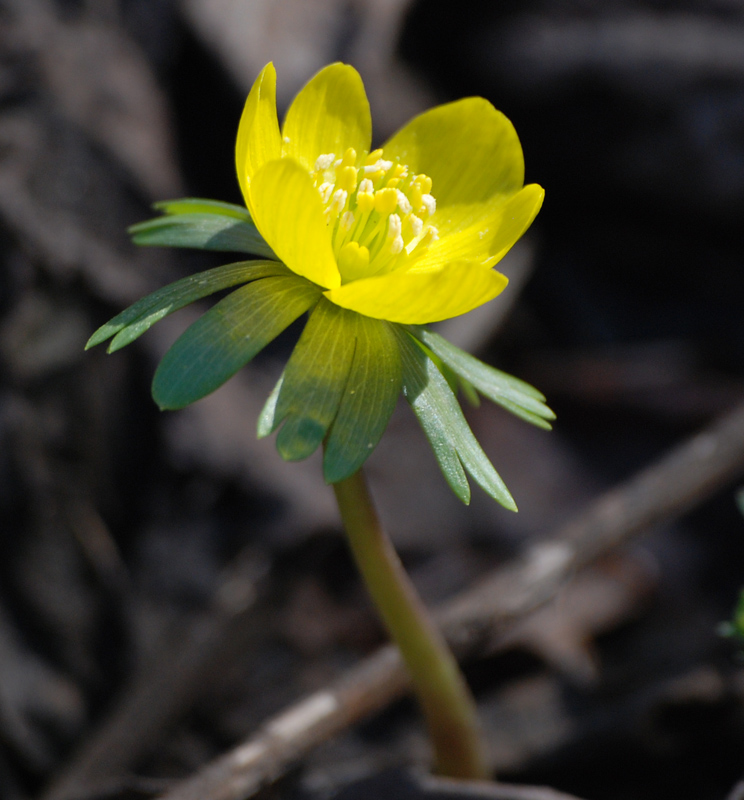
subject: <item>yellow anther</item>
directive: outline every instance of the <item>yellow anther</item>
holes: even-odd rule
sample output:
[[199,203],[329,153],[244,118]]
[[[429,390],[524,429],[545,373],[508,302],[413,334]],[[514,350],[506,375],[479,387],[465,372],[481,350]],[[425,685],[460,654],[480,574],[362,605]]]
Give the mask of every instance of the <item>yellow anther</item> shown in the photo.
[[381,157],[383,153],[383,149],[377,149],[367,154],[369,155],[365,158],[364,165],[369,166],[375,164]]
[[369,250],[364,246],[360,246],[357,242],[351,241],[344,245],[339,252],[337,260],[338,267],[344,282],[348,282],[354,280],[365,277],[369,267],[370,257]]
[[352,166],[345,166],[341,168],[340,173],[337,178],[337,185],[349,193],[353,193],[357,187],[357,170]]
[[407,176],[408,171],[406,166],[402,164],[398,163],[395,167],[393,174],[393,179],[401,179]]
[[356,162],[357,156],[356,150],[352,146],[345,151],[340,164],[344,167],[354,166]]
[[395,188],[399,185],[400,181],[400,179],[396,178],[392,178],[387,181],[386,186],[390,188]]
[[382,217],[392,213],[397,208],[398,200],[397,191],[392,188],[383,188],[375,193],[374,204],[374,208]]

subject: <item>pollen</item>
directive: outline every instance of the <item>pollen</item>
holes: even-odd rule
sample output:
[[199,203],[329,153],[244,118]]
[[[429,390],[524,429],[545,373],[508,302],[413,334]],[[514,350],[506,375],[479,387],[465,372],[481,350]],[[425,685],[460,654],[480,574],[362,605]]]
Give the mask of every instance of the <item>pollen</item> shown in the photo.
[[335,158],[335,154],[332,153],[328,154],[323,154],[319,156],[316,160],[315,165],[315,172],[322,172],[328,169],[333,163]]
[[384,158],[383,150],[379,149],[359,157],[356,150],[350,147],[340,157],[333,153],[320,154],[317,158],[311,175],[320,195],[331,237],[332,244],[343,283],[388,273],[412,262],[426,252],[439,237],[437,228],[427,222],[436,215],[437,205],[432,192],[433,183],[429,176],[412,172],[406,164]]

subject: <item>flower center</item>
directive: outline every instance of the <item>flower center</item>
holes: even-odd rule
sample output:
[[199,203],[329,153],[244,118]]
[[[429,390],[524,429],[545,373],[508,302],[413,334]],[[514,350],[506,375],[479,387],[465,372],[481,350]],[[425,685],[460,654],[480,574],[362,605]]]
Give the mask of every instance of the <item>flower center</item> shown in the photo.
[[318,156],[312,177],[324,203],[327,223],[332,230],[333,248],[343,283],[390,272],[423,255],[432,243],[439,238],[437,228],[425,222],[436,211],[436,202],[431,193],[432,181],[426,174],[413,174],[405,165],[382,159],[383,151],[379,149],[369,153],[361,167],[356,168],[357,152],[350,147],[339,159],[332,153]]

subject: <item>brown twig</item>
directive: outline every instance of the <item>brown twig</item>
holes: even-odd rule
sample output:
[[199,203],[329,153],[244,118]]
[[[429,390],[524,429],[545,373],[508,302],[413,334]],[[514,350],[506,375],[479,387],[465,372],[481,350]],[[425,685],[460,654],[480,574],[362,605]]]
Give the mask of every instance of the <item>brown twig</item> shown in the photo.
[[[460,658],[497,646],[497,632],[552,599],[573,573],[655,523],[681,514],[744,472],[744,404],[725,416],[622,485],[602,495],[584,511],[511,564],[447,604],[440,617],[446,637]],[[268,720],[252,738],[208,765],[199,773],[175,785],[161,800],[243,800],[284,773],[288,767],[315,746],[403,694],[408,682],[396,650],[389,645],[344,675],[341,679]]]

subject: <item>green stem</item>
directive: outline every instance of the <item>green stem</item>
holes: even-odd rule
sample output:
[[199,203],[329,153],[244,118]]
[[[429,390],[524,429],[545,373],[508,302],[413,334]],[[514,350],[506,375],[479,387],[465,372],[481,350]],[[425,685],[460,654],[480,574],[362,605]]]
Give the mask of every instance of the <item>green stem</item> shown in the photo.
[[333,486],[353,554],[375,604],[408,669],[414,689],[425,715],[435,755],[435,768],[438,773],[451,777],[480,779],[489,777],[473,698],[461,672],[439,629],[435,626],[403,567],[391,542],[379,523],[362,470]]

